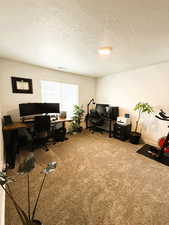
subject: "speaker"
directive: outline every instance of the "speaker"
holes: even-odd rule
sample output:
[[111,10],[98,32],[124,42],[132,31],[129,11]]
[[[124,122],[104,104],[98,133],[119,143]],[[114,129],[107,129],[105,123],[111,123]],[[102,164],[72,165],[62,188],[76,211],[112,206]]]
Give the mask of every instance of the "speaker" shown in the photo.
[[108,109],[108,113],[107,111],[108,118],[113,119],[111,120],[116,120],[119,115],[119,107],[115,107],[117,106],[113,107],[109,107]]
[[7,116],[3,116],[4,125],[6,126],[7,125],[11,124],[13,122],[11,116],[9,115],[5,115]]

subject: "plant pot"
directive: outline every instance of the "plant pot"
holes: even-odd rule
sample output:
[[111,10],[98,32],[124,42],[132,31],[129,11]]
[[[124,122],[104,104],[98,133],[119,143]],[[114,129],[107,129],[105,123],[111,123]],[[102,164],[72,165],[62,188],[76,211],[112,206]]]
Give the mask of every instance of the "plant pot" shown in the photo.
[[33,220],[33,225],[43,225],[41,221],[37,220]]
[[79,130],[79,132],[82,132],[82,129],[84,128],[80,127]]
[[130,135],[130,142],[134,144],[139,144],[140,139],[141,135],[141,133],[135,132],[131,132]]
[[80,131],[81,133],[83,128],[82,127],[78,127],[77,129],[76,127],[76,132],[80,133]]

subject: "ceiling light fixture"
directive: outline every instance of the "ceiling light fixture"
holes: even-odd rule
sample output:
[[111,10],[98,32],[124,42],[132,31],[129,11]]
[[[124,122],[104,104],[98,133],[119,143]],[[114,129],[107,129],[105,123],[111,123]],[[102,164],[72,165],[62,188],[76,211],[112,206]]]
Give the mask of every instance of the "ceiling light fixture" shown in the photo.
[[103,47],[99,48],[98,52],[99,52],[100,55],[109,55],[111,53],[112,49],[113,48],[109,46],[107,47]]

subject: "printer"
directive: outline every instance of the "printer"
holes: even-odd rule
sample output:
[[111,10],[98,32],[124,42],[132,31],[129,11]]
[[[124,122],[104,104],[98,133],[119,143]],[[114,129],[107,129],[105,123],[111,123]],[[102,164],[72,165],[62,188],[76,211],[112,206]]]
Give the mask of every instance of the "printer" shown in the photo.
[[116,123],[120,125],[126,126],[130,124],[131,124],[131,119],[130,118],[122,117],[117,117],[117,119]]

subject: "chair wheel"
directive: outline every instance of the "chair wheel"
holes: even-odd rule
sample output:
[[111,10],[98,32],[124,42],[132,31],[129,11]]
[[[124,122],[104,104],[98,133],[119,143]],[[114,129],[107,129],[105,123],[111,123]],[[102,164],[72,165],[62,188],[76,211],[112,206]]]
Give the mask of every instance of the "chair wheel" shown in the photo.
[[46,146],[44,146],[44,149],[46,152],[49,151],[48,147]]

